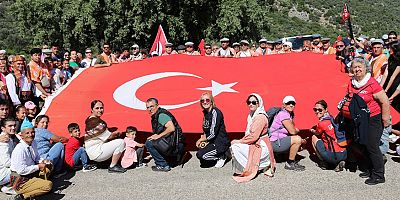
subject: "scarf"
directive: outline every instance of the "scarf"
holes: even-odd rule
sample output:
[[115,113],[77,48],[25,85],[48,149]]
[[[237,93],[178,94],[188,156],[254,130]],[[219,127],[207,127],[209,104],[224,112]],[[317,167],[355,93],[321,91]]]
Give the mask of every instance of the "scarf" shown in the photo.
[[362,87],[367,84],[367,83],[371,77],[371,74],[369,73],[367,73],[365,77],[360,81],[357,81],[354,76],[351,81],[353,86],[357,89],[361,88]]
[[265,114],[266,116],[266,112],[263,105],[263,101],[260,95],[255,93],[250,94],[256,96],[257,99],[259,103],[259,107],[257,108],[255,112],[250,112],[247,118],[247,125],[245,133],[245,135],[248,135],[250,132],[250,127],[254,118],[257,114]]

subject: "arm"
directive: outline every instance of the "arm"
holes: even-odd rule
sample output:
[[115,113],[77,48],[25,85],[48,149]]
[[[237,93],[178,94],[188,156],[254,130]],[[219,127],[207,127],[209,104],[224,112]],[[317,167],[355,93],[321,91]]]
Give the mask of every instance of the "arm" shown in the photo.
[[43,95],[46,97],[50,95],[50,94],[45,91],[42,86],[41,83],[36,83],[35,81],[35,85],[38,90],[42,92],[42,96]]
[[96,64],[92,67],[97,68],[110,67],[111,65],[111,63],[107,63],[105,64]]
[[296,129],[292,120],[286,119],[287,120],[283,120],[282,123],[284,127],[289,133],[289,134],[294,135],[295,135],[300,131],[297,128]]
[[[400,72],[400,66],[397,66],[394,72],[390,78],[390,79],[386,87],[385,92],[387,92],[392,85],[394,81]],[[7,82],[8,84],[8,79]]]
[[8,154],[8,143],[1,143],[0,146],[0,169],[3,168],[7,168],[5,167],[9,168],[11,164],[9,152]]
[[165,126],[165,130],[161,133],[157,135],[158,134],[155,134],[149,137],[148,139],[151,140],[156,140],[160,138],[164,137],[175,131],[175,127],[172,121],[168,121],[164,126]]
[[392,102],[395,97],[400,94],[400,90],[398,86],[398,90],[397,88],[395,91],[389,99],[390,102]]
[[382,111],[382,118],[384,126],[384,127],[388,127],[391,123],[390,114],[390,106],[388,98],[383,90],[381,90],[381,91],[375,94],[373,94],[374,99],[380,104]]
[[59,142],[64,143],[68,141],[70,139],[67,138],[55,135],[54,134],[51,138],[52,141],[55,142]]
[[383,86],[386,81],[388,74],[388,69],[386,64],[384,71],[384,75],[383,73],[382,80],[380,82],[381,87],[383,88]]
[[212,111],[212,117],[210,129],[207,135],[207,132],[206,135],[206,140],[211,141],[209,140],[213,140],[215,138],[219,131],[222,118],[222,116],[218,114],[218,113],[214,108]]
[[14,106],[19,105],[21,104],[20,99],[19,101],[18,94],[16,92],[16,86],[15,81],[16,81],[13,75],[11,74],[10,74],[6,76],[7,88],[9,94]]

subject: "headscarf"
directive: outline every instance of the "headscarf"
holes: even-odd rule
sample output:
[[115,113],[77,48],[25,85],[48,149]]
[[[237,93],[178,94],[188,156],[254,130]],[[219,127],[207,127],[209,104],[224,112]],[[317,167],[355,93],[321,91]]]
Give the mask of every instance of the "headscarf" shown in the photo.
[[251,111],[250,112],[247,119],[247,125],[245,135],[248,135],[250,132],[250,127],[255,116],[259,114],[262,114],[267,115],[265,110],[264,108],[263,101],[260,95],[255,93],[252,93],[248,96],[255,96],[257,99],[259,103],[259,106],[254,113]]

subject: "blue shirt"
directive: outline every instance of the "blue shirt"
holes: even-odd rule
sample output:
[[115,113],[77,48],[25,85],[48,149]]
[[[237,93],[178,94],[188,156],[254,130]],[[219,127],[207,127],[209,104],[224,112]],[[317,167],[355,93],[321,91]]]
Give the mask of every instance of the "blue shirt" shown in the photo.
[[47,153],[48,153],[52,145],[50,144],[50,140],[53,136],[53,135],[49,130],[42,128],[35,128],[35,136],[34,140],[35,140],[37,144],[38,152],[41,158],[45,159],[47,157]]

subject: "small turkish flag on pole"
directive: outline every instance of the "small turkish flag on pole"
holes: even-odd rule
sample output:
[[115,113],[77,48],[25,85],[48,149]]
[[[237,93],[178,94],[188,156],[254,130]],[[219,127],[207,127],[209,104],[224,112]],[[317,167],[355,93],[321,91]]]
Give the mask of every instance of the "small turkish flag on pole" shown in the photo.
[[161,56],[165,51],[165,44],[167,43],[167,39],[163,30],[162,26],[160,24],[158,30],[156,37],[150,50],[150,53],[155,52],[153,51],[157,52],[158,56]]
[[205,44],[204,39],[202,39],[198,46],[198,47],[200,51],[202,56],[206,55],[205,54],[205,46],[204,48]]
[[349,12],[347,4],[344,4],[344,7],[342,13],[342,18],[343,22],[346,22],[350,17],[350,12]]

